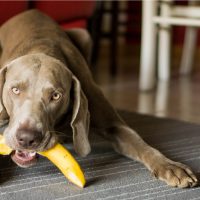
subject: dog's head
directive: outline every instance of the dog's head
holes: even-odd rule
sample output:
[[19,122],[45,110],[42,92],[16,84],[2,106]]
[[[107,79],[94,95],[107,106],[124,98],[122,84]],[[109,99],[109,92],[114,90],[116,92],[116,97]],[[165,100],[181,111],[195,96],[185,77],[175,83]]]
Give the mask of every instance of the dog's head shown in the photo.
[[54,146],[57,141],[57,137],[54,131],[57,123],[65,117],[70,118],[70,122],[73,132],[73,141],[76,152],[83,156],[88,154],[90,150],[90,145],[88,140],[89,120],[88,101],[81,88],[81,85],[79,81],[67,67],[67,66],[55,58],[42,54],[30,54],[18,58],[12,61],[0,70],[0,123],[2,125],[8,122],[8,125],[3,133],[7,144],[13,149],[12,158],[17,164],[23,167],[27,167],[36,162],[35,152],[46,150]]

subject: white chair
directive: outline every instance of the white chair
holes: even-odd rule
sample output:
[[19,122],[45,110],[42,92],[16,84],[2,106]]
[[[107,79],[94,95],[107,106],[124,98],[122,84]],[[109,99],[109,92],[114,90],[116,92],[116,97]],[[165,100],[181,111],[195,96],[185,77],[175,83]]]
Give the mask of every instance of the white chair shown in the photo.
[[[189,27],[186,32],[181,63],[180,73],[185,74],[191,73],[193,56],[197,37],[197,27],[200,27],[200,7],[197,5],[199,1],[190,1],[188,6],[178,6],[173,4],[173,0],[142,0],[142,31],[141,54],[141,60],[139,86],[141,90],[150,90],[154,88],[157,79],[156,76],[156,63],[158,63],[158,79],[164,81],[168,81],[170,77],[170,60],[171,38],[171,26],[176,25],[186,26]],[[158,62],[156,62],[156,52],[158,52]],[[158,40],[157,37],[157,32],[158,34]],[[160,10],[158,9],[160,5]]]

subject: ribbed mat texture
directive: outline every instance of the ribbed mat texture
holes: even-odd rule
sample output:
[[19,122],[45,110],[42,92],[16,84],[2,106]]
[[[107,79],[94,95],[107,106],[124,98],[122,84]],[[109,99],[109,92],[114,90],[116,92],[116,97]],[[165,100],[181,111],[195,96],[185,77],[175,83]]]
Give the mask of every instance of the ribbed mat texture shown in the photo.
[[[124,157],[114,152],[110,145],[101,139],[94,139],[92,146],[92,153],[88,156],[84,158],[77,157],[73,150],[72,144],[65,145],[72,153],[83,168],[88,184],[83,190],[68,182],[68,181],[53,164],[46,159],[41,157],[36,165],[27,169],[23,169],[17,166],[10,160],[8,156],[0,156],[0,200],[88,200],[130,200],[134,199],[141,200],[153,200],[157,199],[161,200],[165,199],[174,200],[191,200],[200,199],[200,187],[189,189],[180,189],[169,187],[164,183],[152,177],[148,170],[141,164]],[[129,125],[139,132],[142,137],[149,143],[160,150],[170,158],[188,164],[194,170],[197,175],[200,175],[200,125],[193,124],[164,118],[160,118],[121,111],[121,115]]]

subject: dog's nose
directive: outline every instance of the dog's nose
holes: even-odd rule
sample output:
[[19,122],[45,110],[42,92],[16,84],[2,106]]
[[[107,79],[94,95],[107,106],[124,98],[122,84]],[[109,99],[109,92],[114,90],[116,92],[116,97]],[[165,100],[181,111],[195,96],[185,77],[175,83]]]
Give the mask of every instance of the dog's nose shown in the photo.
[[16,135],[16,138],[20,147],[28,149],[33,148],[38,146],[42,140],[42,133],[38,131],[34,130],[19,130]]

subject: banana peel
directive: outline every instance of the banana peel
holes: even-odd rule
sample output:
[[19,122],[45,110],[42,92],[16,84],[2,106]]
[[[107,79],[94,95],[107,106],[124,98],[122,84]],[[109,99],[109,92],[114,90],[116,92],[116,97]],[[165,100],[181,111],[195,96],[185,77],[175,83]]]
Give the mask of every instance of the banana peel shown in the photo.
[[0,154],[3,155],[9,155],[12,151],[12,149],[5,144],[5,140],[3,136],[1,134],[0,136]]
[[[61,144],[57,143],[54,147],[48,150],[42,152],[38,152],[38,154],[39,154],[46,157],[55,165],[56,165],[65,176],[68,179],[73,183],[78,186],[82,188],[83,188],[86,182],[85,179],[84,175],[79,165],[75,159],[73,157],[68,150],[64,148]],[[12,151],[12,149],[5,144],[5,140],[3,136],[1,134],[0,136],[0,154],[5,155],[9,155]]]
[[57,143],[53,148],[43,152],[37,152],[43,156],[47,157],[50,161],[54,163],[66,177],[67,178],[72,182],[78,186],[83,188],[86,182],[85,179],[84,175],[79,165],[73,157],[69,152],[69,151],[64,148],[61,144]]

